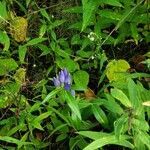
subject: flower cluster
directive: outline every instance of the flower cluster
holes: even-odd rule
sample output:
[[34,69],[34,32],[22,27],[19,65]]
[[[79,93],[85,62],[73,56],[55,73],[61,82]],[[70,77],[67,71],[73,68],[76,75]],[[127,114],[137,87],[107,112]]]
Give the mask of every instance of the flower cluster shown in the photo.
[[61,70],[57,76],[53,78],[53,82],[56,88],[57,87],[64,87],[65,90],[70,91],[73,96],[75,95],[75,91],[73,90],[71,90],[71,76],[69,72],[68,72],[66,68],[62,70]]

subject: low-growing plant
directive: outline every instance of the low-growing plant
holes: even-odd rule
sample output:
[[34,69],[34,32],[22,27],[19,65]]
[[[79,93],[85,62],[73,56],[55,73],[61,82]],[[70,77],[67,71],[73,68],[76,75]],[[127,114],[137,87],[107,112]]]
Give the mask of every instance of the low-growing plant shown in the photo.
[[125,53],[130,54],[126,60],[122,54],[117,58],[115,57],[118,52],[117,49],[120,45],[126,46],[131,42],[138,47],[142,42],[146,45],[149,41],[149,16],[148,12],[149,8],[149,2],[145,0],[135,1],[129,0],[125,1],[121,0],[88,0],[64,1],[62,0],[49,2],[45,0],[41,1],[33,0],[20,1],[2,0],[0,3],[0,149],[17,149],[21,150],[32,149],[30,150],[47,149],[93,150],[98,149],[126,149],[145,150],[150,149],[149,122],[150,118],[149,63],[149,52],[139,53],[143,60],[137,61],[145,67],[141,72],[137,72],[136,68],[132,64],[133,57],[138,51],[135,53],[127,49]]

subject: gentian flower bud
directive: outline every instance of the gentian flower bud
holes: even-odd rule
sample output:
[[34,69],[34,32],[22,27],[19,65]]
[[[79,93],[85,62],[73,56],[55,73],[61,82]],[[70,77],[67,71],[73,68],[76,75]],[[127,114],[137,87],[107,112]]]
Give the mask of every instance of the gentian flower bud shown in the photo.
[[59,79],[62,84],[65,82],[65,76],[63,70],[61,70],[59,74]]
[[66,77],[65,78],[65,83],[70,84],[71,84],[71,77],[69,73],[68,73]]
[[71,86],[71,85],[66,83],[64,86],[64,89],[68,91],[70,90]]
[[61,87],[59,86],[65,87],[63,88],[68,91],[73,95],[71,96],[75,96],[75,91],[73,90],[71,90],[71,75],[69,73],[66,68],[65,69],[60,71],[58,76],[54,77],[53,79],[54,85],[57,87]]
[[65,77],[69,76],[68,75],[68,72],[66,68],[63,70]]
[[57,78],[55,77],[54,76],[53,81],[54,85],[57,87],[61,86],[60,85],[60,82],[58,78],[57,76]]

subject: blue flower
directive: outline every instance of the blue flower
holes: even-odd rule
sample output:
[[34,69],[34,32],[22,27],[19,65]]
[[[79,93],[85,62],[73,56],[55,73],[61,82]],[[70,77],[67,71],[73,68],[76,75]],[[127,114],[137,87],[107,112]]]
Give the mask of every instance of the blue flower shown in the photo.
[[73,96],[75,96],[75,91],[73,90],[71,90],[71,76],[69,72],[68,72],[66,68],[62,70],[57,74],[59,75],[53,78],[53,82],[56,88],[57,87],[64,87],[65,90],[70,91]]

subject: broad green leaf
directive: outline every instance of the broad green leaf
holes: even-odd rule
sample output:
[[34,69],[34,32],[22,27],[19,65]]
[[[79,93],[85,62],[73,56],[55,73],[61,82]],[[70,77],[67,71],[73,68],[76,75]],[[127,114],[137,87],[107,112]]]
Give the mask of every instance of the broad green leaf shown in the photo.
[[57,127],[50,133],[49,137],[53,135],[54,133],[67,126],[67,124],[61,124],[61,125]]
[[128,72],[127,71],[130,67],[129,63],[127,61],[123,60],[119,59],[121,60],[113,60],[109,62],[106,68],[106,75],[110,82],[113,81],[125,81],[126,77],[124,73]]
[[75,83],[76,89],[77,87],[80,91],[81,90],[87,89],[87,86],[89,82],[89,74],[87,72],[80,70],[78,71],[73,74],[73,78]]
[[68,136],[66,133],[64,133],[60,134],[56,139],[56,142],[59,142],[66,139]]
[[10,72],[11,71],[15,70],[18,66],[14,59],[10,58],[11,59],[0,59],[0,75],[5,75],[5,74]]
[[94,115],[98,122],[106,127],[108,126],[108,121],[106,116],[103,110],[97,105],[92,105],[92,110]]
[[21,84],[23,84],[25,82],[26,70],[24,68],[20,68],[17,70],[16,71],[15,75],[14,73],[14,78],[16,81],[17,82]]
[[98,6],[98,0],[93,0],[95,1],[91,0],[82,0],[83,10],[83,20],[82,27],[82,31],[90,24],[92,16],[95,15],[96,10]]
[[64,91],[65,93],[64,92],[66,100],[66,101],[68,105],[74,114],[81,120],[81,114],[79,108],[79,107],[76,100],[71,94],[66,91]]
[[114,122],[115,134],[117,138],[118,140],[124,131],[125,132],[124,130],[128,124],[127,125],[128,121],[128,116],[126,115],[122,115],[121,117]]
[[0,109],[3,108],[5,108],[12,104],[12,100],[7,96],[1,94],[0,97]]
[[130,137],[126,136],[123,136],[123,134],[120,138],[120,140],[117,139],[115,135],[113,135],[110,133],[111,134],[100,132],[84,131],[79,131],[81,132],[76,132],[79,134],[94,140],[93,142],[88,145],[88,146],[83,149],[84,150],[93,150],[103,147],[103,146],[113,144],[122,146],[127,147],[132,149],[135,147],[128,141],[126,140]]
[[56,20],[56,21],[52,23],[53,24],[49,26],[49,30],[51,30],[61,25],[67,21],[65,20]]
[[[20,141],[25,142],[28,138],[29,132],[26,132],[22,137]],[[18,147],[19,150],[23,145],[21,143]]]
[[141,142],[146,145],[149,150],[150,148],[150,137],[148,133],[145,133],[141,131],[139,131],[138,135],[137,135]]
[[21,63],[25,63],[24,60],[26,55],[27,49],[27,47],[25,46],[19,46],[19,52],[18,50],[19,55],[19,59]]
[[61,88],[56,88],[56,89],[49,93],[45,98],[42,103],[43,105],[46,101],[47,102],[52,98],[55,96],[57,96],[55,95],[63,89]]
[[138,111],[139,110],[137,110],[140,106],[141,108],[142,100],[140,100],[140,99],[137,86],[132,79],[129,78],[127,81],[128,81],[128,86],[129,98],[131,102],[133,107]]
[[0,24],[4,21],[8,19],[8,15],[6,7],[6,2],[5,1],[1,1],[0,4]]
[[70,123],[65,115],[61,114],[59,111],[52,107],[48,107],[54,112],[62,119],[70,126]]
[[41,102],[35,101],[37,102],[33,105],[32,106],[32,107],[28,109],[30,110],[28,110],[30,113],[35,111],[38,110],[40,111],[41,107],[40,109]]
[[110,111],[114,113],[116,113],[120,115],[123,114],[124,110],[122,108],[115,100],[111,95],[107,94],[105,94],[107,99],[108,100],[102,100],[104,107],[105,107]]
[[65,10],[63,10],[63,12],[68,13],[75,13],[80,14],[84,11],[82,11],[82,7],[80,6],[74,6],[76,7],[72,7]]
[[104,4],[108,4],[114,6],[123,7],[121,3],[120,4],[119,0],[101,0]]
[[95,150],[104,146],[107,145],[113,144],[114,145],[118,145],[132,149],[135,147],[128,141],[124,138],[120,138],[120,140],[117,140],[114,135],[110,135],[108,136],[104,136],[100,138],[99,139],[94,141],[82,150]]
[[57,65],[61,68],[68,68],[66,69],[70,72],[73,72],[77,69],[79,68],[78,63],[75,61],[69,58],[65,58],[67,59],[59,59],[56,61]]
[[28,142],[23,142],[15,138],[14,138],[7,136],[0,136],[0,141],[4,141],[9,143],[13,143],[19,145],[29,145],[34,143]]
[[0,42],[3,46],[4,44],[4,49],[2,50],[7,51],[8,51],[10,46],[10,40],[6,32],[4,31],[0,31]]
[[46,38],[36,38],[34,39],[33,39],[27,42],[28,43],[23,46],[30,46],[35,45],[44,41],[48,39]]
[[50,111],[48,112],[42,113],[42,114],[36,117],[33,121],[34,122],[40,122],[52,114],[52,111]]
[[49,14],[47,13],[45,9],[40,9],[40,12],[44,18],[45,17],[49,22],[51,22]]
[[109,136],[109,134],[104,132],[88,131],[81,131],[76,133],[79,134],[83,136],[87,137],[93,140],[96,140],[102,137]]
[[40,26],[39,37],[42,38],[43,37],[47,30],[47,25],[46,24],[42,24],[41,28]]
[[130,26],[131,30],[131,34],[136,44],[138,44],[139,37],[138,32],[137,26],[136,23],[131,23]]
[[135,129],[135,127],[138,128],[139,131],[139,129],[143,131],[147,131],[148,132],[150,127],[149,126],[148,122],[146,120],[142,120],[133,118],[132,121],[132,123],[134,127]]
[[100,16],[101,17],[109,18],[110,19],[119,21],[122,17],[121,14],[115,12],[110,9],[102,9],[104,10],[99,10],[98,13]]
[[9,133],[8,131],[7,136],[11,137],[9,136],[11,136],[19,130],[19,131],[23,129],[24,128],[25,130],[26,126],[25,124],[23,125],[21,124],[17,126],[13,128],[12,127],[10,131],[9,129]]
[[43,128],[40,124],[42,121],[43,120],[52,114],[52,111],[47,112],[43,113],[35,118],[31,123],[34,127],[40,129],[38,130],[43,130]]
[[123,93],[124,92],[116,88],[112,89],[111,90],[111,95],[118,100],[125,106],[128,107],[132,107],[132,105],[130,101],[127,96]]

